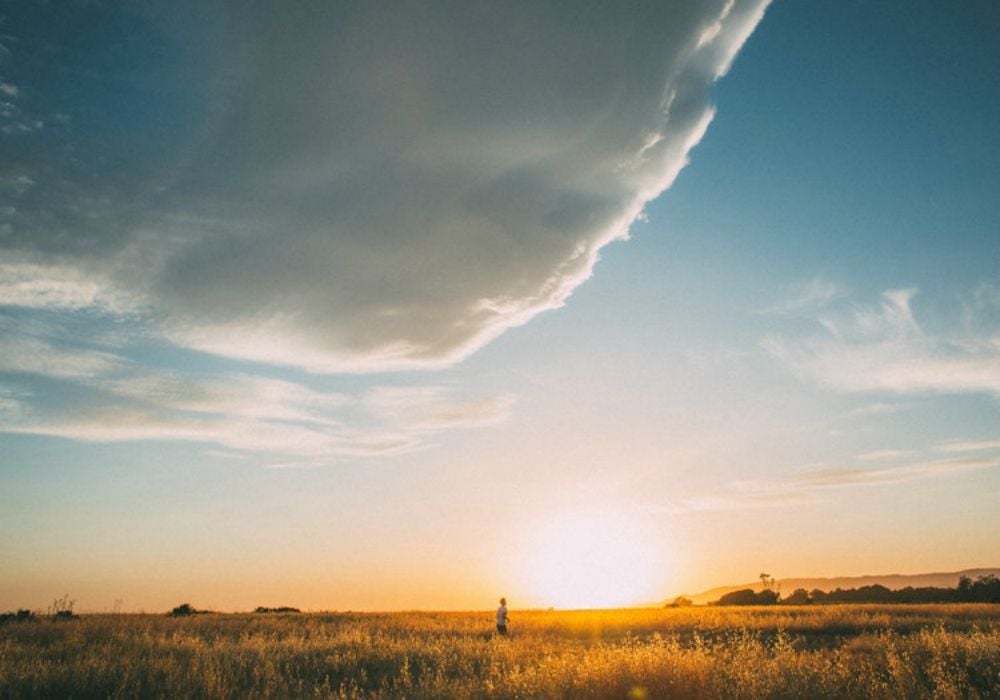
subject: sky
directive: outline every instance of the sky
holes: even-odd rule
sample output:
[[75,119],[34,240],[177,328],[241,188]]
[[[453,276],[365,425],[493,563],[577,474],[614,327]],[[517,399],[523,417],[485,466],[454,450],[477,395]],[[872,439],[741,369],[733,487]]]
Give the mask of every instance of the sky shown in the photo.
[[1000,142],[1000,6],[984,1],[705,0],[645,3],[368,3],[22,2],[0,11],[0,607],[43,608],[66,593],[84,610],[162,611],[184,602],[218,611],[289,605],[312,610],[486,609],[504,594],[513,608],[632,605],[758,578],[931,572],[1000,565]]

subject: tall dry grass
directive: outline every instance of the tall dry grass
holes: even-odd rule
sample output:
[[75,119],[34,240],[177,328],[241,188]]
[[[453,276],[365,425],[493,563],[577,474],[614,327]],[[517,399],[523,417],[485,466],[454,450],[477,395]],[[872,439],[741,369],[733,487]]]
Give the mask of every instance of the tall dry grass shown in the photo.
[[0,626],[0,697],[144,697],[233,698],[253,697],[430,698],[643,698],[676,697],[721,698],[835,698],[1000,697],[1000,606],[949,605],[941,606],[846,606],[783,608],[644,610],[588,612],[513,612],[510,638],[494,637],[489,613],[313,614],[305,615],[212,615],[183,618],[95,615],[71,621],[12,622]]

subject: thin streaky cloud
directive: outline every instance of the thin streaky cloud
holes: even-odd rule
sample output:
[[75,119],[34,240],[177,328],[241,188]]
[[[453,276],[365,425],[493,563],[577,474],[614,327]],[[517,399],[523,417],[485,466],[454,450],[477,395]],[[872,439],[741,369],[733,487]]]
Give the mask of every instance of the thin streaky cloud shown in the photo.
[[246,375],[223,377],[194,377],[175,374],[159,373],[142,375],[102,382],[98,385],[103,390],[121,397],[153,405],[160,409],[277,420],[310,422],[332,425],[338,423],[327,414],[352,404],[353,399],[344,393],[321,393],[290,382]]
[[940,444],[935,448],[939,451],[948,452],[974,452],[1000,450],[1000,440],[988,440],[986,441],[953,441]]
[[762,341],[762,347],[774,358],[801,376],[836,391],[857,393],[932,394],[959,394],[982,393],[1000,395],[1000,328],[996,327],[996,315],[982,311],[976,319],[948,335],[933,335],[926,332],[917,321],[911,307],[916,289],[885,291],[879,307],[863,307],[841,316],[828,315],[821,320],[827,334],[794,340],[774,334]]
[[[208,373],[150,368],[133,359],[128,337],[116,337],[122,324],[112,321],[84,326],[64,326],[57,322],[66,305],[60,302],[60,309],[46,309],[47,315],[0,313],[0,374],[7,378],[0,396],[0,432],[43,435],[95,443],[172,440],[241,451],[280,455],[292,460],[389,457],[434,447],[433,437],[444,431],[493,425],[506,420],[515,398],[507,391],[488,396],[442,385],[384,386],[358,393],[318,390],[300,383],[247,373]],[[26,389],[39,379],[46,383],[44,392]]]
[[858,455],[857,459],[861,461],[881,461],[894,460],[913,457],[917,452],[911,450],[889,449],[884,450],[878,450],[865,453]]
[[506,417],[514,398],[510,395],[482,396],[460,395],[450,388],[438,386],[382,387],[359,398],[340,392],[320,392],[292,382],[245,375],[203,377],[143,372],[130,365],[116,377],[97,380],[78,372],[62,378],[49,374],[50,381],[73,382],[76,394],[85,393],[83,402],[58,401],[63,392],[55,392],[44,405],[33,401],[30,395],[13,390],[0,392],[0,412],[4,417],[0,432],[43,435],[95,443],[147,441],[181,441],[219,447],[238,452],[282,456],[281,461],[392,457],[434,447],[433,437],[447,430],[493,425]]
[[794,490],[782,491],[777,490],[766,492],[739,492],[683,498],[665,503],[648,505],[645,509],[649,513],[678,514],[741,510],[768,509],[807,505],[820,501],[814,494]]
[[808,313],[814,313],[826,307],[834,301],[844,298],[848,295],[848,291],[840,285],[822,277],[817,277],[798,287],[786,290],[785,297],[771,305],[758,310],[758,313],[769,315],[790,315]]
[[120,314],[135,310],[136,305],[130,294],[112,284],[99,273],[83,270],[79,266],[63,264],[39,264],[23,261],[21,262],[0,262],[0,307],[17,307],[31,309],[68,311],[97,310],[116,314]]
[[211,449],[203,451],[205,456],[228,460],[245,460],[249,457],[246,453],[223,450]]
[[820,469],[805,473],[787,482],[793,486],[806,489],[899,483],[950,474],[994,468],[1000,464],[999,460],[968,458],[957,458],[920,462],[903,466],[875,469],[835,468]]
[[1000,459],[970,458],[958,458],[917,462],[903,466],[884,468],[830,468],[812,469],[781,481],[748,480],[731,482],[717,493],[680,499],[651,507],[655,512],[679,513],[785,507],[821,502],[824,492],[837,489],[886,486],[933,478],[937,478],[993,469],[1000,467]]
[[422,448],[422,442],[416,436],[388,433],[381,435],[352,430],[323,429],[286,423],[201,416],[197,417],[161,414],[132,407],[104,406],[73,415],[37,420],[24,424],[4,427],[5,432],[51,436],[86,442],[109,443],[139,441],[176,441],[216,445],[229,449],[264,455],[283,455],[293,458],[325,458],[393,456]]
[[121,367],[123,363],[120,358],[110,353],[94,350],[76,348],[72,349],[60,348],[42,339],[29,337],[0,337],[0,373],[29,374],[53,378],[85,380],[104,375]]
[[910,408],[911,404],[905,403],[876,402],[859,407],[850,411],[849,415],[857,417],[867,417],[885,415],[891,415]]
[[24,411],[23,399],[25,398],[25,392],[13,388],[0,385],[0,418],[5,422],[12,422],[20,419]]
[[435,430],[448,427],[474,427],[495,424],[507,418],[515,399],[512,394],[506,393],[488,397],[466,398],[456,398],[453,391],[444,386],[432,386],[414,387],[374,387],[363,397],[361,403],[368,412],[377,417],[393,421],[412,430]]

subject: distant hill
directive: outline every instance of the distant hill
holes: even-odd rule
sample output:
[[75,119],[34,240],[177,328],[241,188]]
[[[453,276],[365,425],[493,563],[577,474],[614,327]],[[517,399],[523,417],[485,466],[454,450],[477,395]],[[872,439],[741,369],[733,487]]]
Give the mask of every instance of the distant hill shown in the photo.
[[[793,578],[777,579],[781,594],[786,597],[797,589],[831,591],[838,588],[847,589],[873,585],[881,585],[893,590],[909,587],[933,587],[954,588],[962,575],[974,580],[981,576],[993,575],[1000,578],[1000,568],[977,568],[954,572],[905,575],[898,574],[827,578]],[[718,587],[693,595],[687,594],[683,595],[695,604],[705,604],[717,601],[724,594],[743,589],[750,588],[756,591],[762,588],[762,583],[758,580],[749,583]],[[663,602],[672,602],[676,595]]]

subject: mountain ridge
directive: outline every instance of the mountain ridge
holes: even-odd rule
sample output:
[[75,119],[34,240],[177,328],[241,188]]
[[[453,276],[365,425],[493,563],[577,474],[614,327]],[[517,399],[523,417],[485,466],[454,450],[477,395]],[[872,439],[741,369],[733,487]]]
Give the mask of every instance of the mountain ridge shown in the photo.
[[[831,591],[837,589],[858,588],[863,586],[880,585],[893,590],[909,587],[939,587],[952,588],[956,586],[960,577],[966,576],[974,580],[978,577],[992,575],[1000,577],[1000,567],[980,567],[951,572],[938,572],[914,574],[894,574],[827,577],[791,577],[774,580],[785,597],[797,589]],[[717,601],[723,595],[730,592],[749,588],[755,590],[762,589],[762,583],[758,580],[750,583],[715,587],[696,594],[683,594],[665,600],[664,604],[669,604],[678,597],[684,597],[696,604],[705,604]]]

